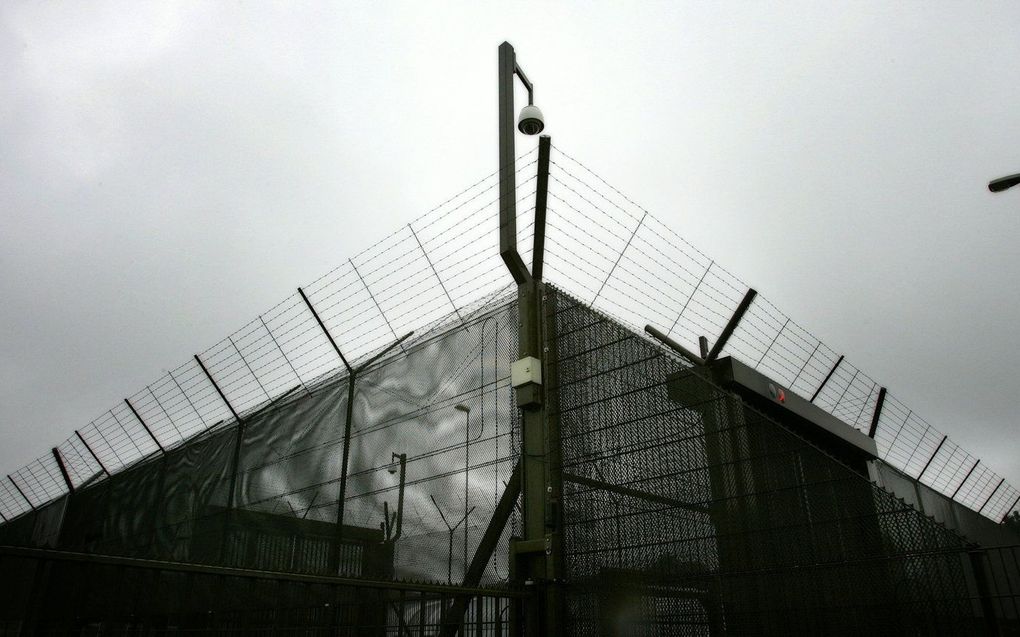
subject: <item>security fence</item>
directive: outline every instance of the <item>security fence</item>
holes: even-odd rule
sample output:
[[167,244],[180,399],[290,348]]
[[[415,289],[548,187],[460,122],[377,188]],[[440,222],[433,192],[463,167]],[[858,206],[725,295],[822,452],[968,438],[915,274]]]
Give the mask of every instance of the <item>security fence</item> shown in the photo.
[[[345,371],[328,339],[332,338],[349,361],[366,359],[412,329],[421,333],[447,321],[461,322],[464,312],[508,291],[510,280],[498,255],[498,176],[494,172],[289,297],[209,349],[157,379],[73,433],[55,449],[0,480],[0,522],[14,518],[68,491],[58,463],[62,460],[72,483],[79,485],[175,446],[246,413]],[[584,301],[629,326],[653,325],[690,347],[702,336],[715,339],[749,288],[746,284],[564,151],[554,147],[549,177],[545,265],[546,277]],[[877,411],[874,434],[881,456],[896,468],[997,522],[1019,509],[1020,491],[924,420],[919,414],[759,295],[724,349],[858,429],[867,432]],[[535,190],[535,150],[518,157],[518,205],[531,211]],[[534,225],[524,213],[518,231],[523,258],[528,262]],[[315,306],[328,337],[308,309]],[[226,405],[213,383],[230,402]]]
[[[986,634],[990,626],[1007,634],[1020,633],[1020,552],[1016,547],[979,552],[968,542],[781,425],[760,414],[735,395],[692,373],[689,364],[570,296],[556,296],[557,399],[563,461],[565,554],[570,634],[682,635],[737,634],[741,635]],[[995,561],[994,568],[975,560]]]
[[[520,591],[413,584],[216,567],[82,554],[49,550],[0,548],[0,570],[4,575],[0,590],[0,634],[97,634],[107,635],[204,634],[396,635],[427,636],[454,624],[470,637],[507,635],[512,600],[525,596]],[[468,598],[462,626],[445,611],[458,596]],[[11,586],[11,582],[30,583],[26,586]]]
[[[10,626],[77,630],[222,631],[376,631],[380,634],[498,634],[516,624],[517,600],[531,595],[513,575],[512,537],[520,534],[521,419],[511,384],[511,365],[519,356],[518,303],[497,248],[497,180],[494,173],[344,264],[127,399],[3,482],[0,498],[2,556],[38,595],[3,609]],[[983,631],[1017,632],[1016,548],[980,549],[716,384],[692,372],[690,363],[642,335],[635,326],[651,323],[681,343],[719,335],[748,288],[566,154],[556,151],[549,177],[545,270],[556,285],[544,299],[550,404],[553,485],[562,490],[562,507],[550,513],[562,526],[564,578],[549,585],[561,590],[569,634],[979,634]],[[880,456],[906,475],[998,522],[1017,505],[1017,492],[758,296],[722,349],[873,438]],[[156,609],[131,601],[89,618],[87,593],[59,588],[76,579],[117,592],[110,568],[142,573],[145,586],[172,588],[175,607]],[[201,602],[219,587],[241,596],[210,611],[225,622],[200,624]],[[530,202],[534,163],[527,152],[518,162],[520,204]],[[522,223],[517,236],[527,246],[535,225]],[[184,571],[215,585],[191,589]]]
[[[518,604],[533,596],[531,588],[511,577],[511,538],[521,522],[516,512],[520,426],[508,375],[517,348],[516,303],[501,297],[353,374],[313,386],[97,482],[82,487],[0,528],[4,594],[1,619],[13,634],[162,632],[423,635],[519,635]],[[546,313],[551,421],[556,421],[561,461],[549,467],[562,486],[563,580],[545,585],[561,587],[566,635],[604,635],[1018,634],[1019,548],[979,549],[734,395],[693,372],[690,363],[569,295],[548,287]]]

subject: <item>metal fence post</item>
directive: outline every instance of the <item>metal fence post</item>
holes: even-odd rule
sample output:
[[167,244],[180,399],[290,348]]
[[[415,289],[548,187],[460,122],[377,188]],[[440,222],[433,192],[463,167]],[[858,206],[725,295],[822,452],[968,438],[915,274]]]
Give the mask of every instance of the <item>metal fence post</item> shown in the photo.
[[68,489],[69,495],[74,493],[75,488],[63,459],[57,448],[53,447],[51,451],[58,465],[58,467]]
[[844,355],[840,355],[838,359],[821,383],[812,396],[809,402],[813,403],[814,401],[826,385],[844,359]]
[[16,482],[14,481],[12,476],[9,473],[7,476],[8,479],[22,497],[29,505],[32,511],[36,510],[35,506]]
[[75,430],[74,434],[75,433],[78,438],[85,447],[92,457],[97,463],[103,472],[109,479],[110,473],[94,451],[88,444],[78,430]]
[[125,397],[124,401],[132,413],[145,430],[156,445],[161,453],[161,454],[165,455],[166,451],[160,442],[145,422],[129,400]]
[[887,391],[885,387],[881,387],[879,392],[869,430],[868,437],[873,439],[876,433],[878,424],[882,411]]
[[740,302],[715,343],[708,354],[705,358],[706,362],[710,363],[716,359],[727,343],[729,339],[753,301],[757,294],[756,290],[750,287]]
[[928,460],[922,470],[917,476],[917,480],[920,481],[922,477],[946,441],[948,436],[944,435],[942,439],[932,455]]
[[956,496],[967,481],[980,462],[979,458],[970,469],[951,496],[950,497],[951,500],[954,500]]
[[239,470],[239,459],[244,430],[244,421],[236,411],[216,382],[197,353],[194,358],[210,383],[219,395],[234,417],[237,424],[235,428],[236,437],[232,459],[232,468],[229,486],[227,509],[224,515],[224,521],[219,554],[219,563],[224,563],[226,559],[227,542],[231,531],[232,512],[235,506],[237,477]]

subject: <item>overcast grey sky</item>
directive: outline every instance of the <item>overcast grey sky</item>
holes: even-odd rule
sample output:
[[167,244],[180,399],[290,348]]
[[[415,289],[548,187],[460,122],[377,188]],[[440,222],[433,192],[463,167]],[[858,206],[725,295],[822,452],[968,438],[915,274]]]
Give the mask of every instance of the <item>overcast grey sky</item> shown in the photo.
[[291,292],[494,169],[496,160],[496,46],[509,39],[535,87],[554,141],[663,220],[877,380],[925,418],[1020,488],[1019,363],[1020,189],[993,196],[984,187],[990,178],[1020,170],[1020,3],[998,3],[507,3],[9,3],[0,13],[0,474],[32,460],[129,394],[238,327]]

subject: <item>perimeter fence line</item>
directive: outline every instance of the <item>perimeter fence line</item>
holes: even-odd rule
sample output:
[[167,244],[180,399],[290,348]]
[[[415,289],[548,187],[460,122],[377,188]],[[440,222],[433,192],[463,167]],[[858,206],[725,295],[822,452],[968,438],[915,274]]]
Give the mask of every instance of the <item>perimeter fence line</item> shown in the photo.
[[[7,476],[0,491],[0,515],[8,521],[89,482],[103,478],[297,392],[308,392],[344,371],[338,351],[351,363],[367,360],[405,333],[417,331],[404,347],[441,327],[466,326],[466,313],[508,290],[511,283],[498,254],[498,174],[496,170],[304,287],[186,363],[171,370],[81,428],[48,453]],[[681,343],[696,343],[701,335],[717,339],[750,287],[576,159],[556,147],[550,162],[545,270],[556,285],[637,330],[650,323]],[[722,354],[736,356],[876,441],[881,459],[937,491],[999,523],[1019,507],[1020,492],[834,350],[758,294],[726,344]],[[530,261],[536,158],[534,149],[518,157],[518,203],[525,212],[517,234],[524,261]]]

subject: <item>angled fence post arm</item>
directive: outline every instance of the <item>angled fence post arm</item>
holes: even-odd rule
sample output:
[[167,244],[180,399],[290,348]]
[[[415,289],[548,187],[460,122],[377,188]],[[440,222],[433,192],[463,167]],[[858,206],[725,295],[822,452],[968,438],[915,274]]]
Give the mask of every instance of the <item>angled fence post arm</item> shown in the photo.
[[956,496],[967,481],[973,472],[980,463],[980,459],[978,459],[970,469],[951,496],[950,497],[951,500],[954,500]]
[[538,162],[537,171],[537,185],[535,207],[532,263],[532,277],[536,280],[541,281],[543,277],[548,186],[551,138],[547,135],[541,135],[539,142]]
[[990,501],[995,494],[997,492],[1004,482],[1005,478],[1003,477],[996,486],[986,499],[982,505],[977,511],[980,514]]
[[821,383],[812,396],[809,402],[813,403],[817,397],[824,388],[844,359],[844,355],[840,355],[838,359]]
[[70,494],[74,494],[75,488],[71,479],[64,461],[59,451],[56,447],[53,447],[51,451],[56,461],[61,474]]
[[[473,587],[479,582],[514,508],[521,491],[521,465],[518,461],[494,511],[467,570],[462,586]],[[454,637],[462,627],[465,611],[470,600],[470,596],[457,596],[449,607],[445,607],[441,621],[442,628],[440,633],[442,637]]]
[[882,411],[887,391],[885,387],[881,387],[878,396],[872,418],[868,434],[868,437],[874,439],[877,429],[878,424]]
[[920,481],[922,477],[929,467],[934,459],[935,458],[946,441],[948,436],[944,435],[931,457],[928,460],[922,470],[917,476],[917,480]]
[[757,294],[756,290],[749,288],[747,292],[737,307],[705,359],[709,363],[715,360],[727,343],[729,339],[750,306]]
[[80,441],[90,454],[91,456],[96,462],[108,478],[111,474],[88,443],[85,440],[78,430],[74,432]]
[[298,292],[328,340],[340,358],[345,367],[349,372],[353,371],[349,363],[341,351],[339,347],[326,327],[311,303],[308,297],[300,286]]
[[12,476],[8,473],[7,478],[30,507],[32,511],[37,510],[35,506],[20,487],[14,480]]
[[194,359],[198,364],[208,380],[229,410],[235,419],[239,424],[243,424],[243,420],[227,398],[210,373],[197,353],[194,357]]
[[166,451],[158,439],[153,432],[145,422],[130,401],[126,397],[124,401],[132,413],[145,430],[156,445],[161,453],[161,454],[165,455]]

